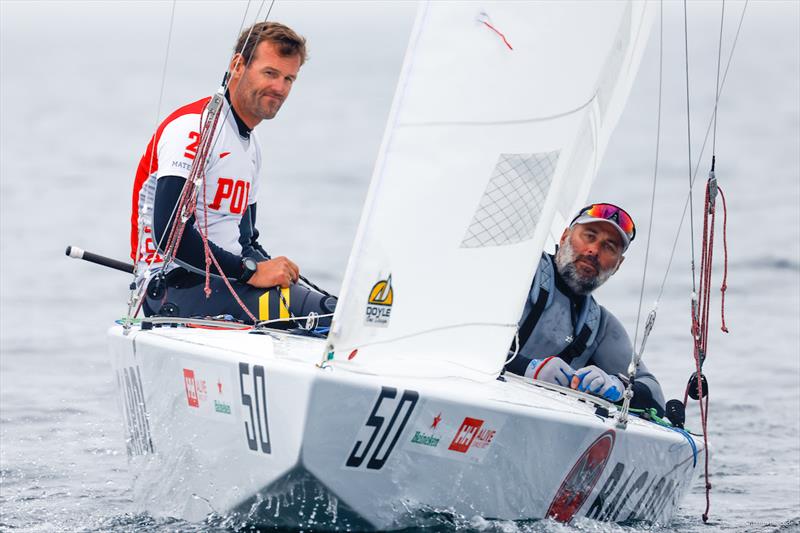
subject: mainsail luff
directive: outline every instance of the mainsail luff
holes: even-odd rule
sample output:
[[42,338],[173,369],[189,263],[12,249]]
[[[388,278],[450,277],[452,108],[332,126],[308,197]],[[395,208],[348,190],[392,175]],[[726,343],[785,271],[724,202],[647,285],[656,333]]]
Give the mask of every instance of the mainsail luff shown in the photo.
[[[328,351],[341,360],[358,350],[351,364],[379,372],[459,375],[473,379],[491,379],[501,370],[541,251],[558,233],[574,210],[584,202],[611,133],[624,106],[646,42],[652,16],[647,4],[610,2],[601,4],[525,3],[493,3],[482,9],[478,4],[424,3],[420,6],[333,323]],[[507,38],[510,48],[494,28]]]

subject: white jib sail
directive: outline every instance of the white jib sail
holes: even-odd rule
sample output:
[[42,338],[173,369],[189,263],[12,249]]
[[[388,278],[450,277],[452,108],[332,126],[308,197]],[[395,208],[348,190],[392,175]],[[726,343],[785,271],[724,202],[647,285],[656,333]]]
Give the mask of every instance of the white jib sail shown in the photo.
[[333,321],[327,355],[359,371],[398,375],[448,375],[476,379],[493,379],[503,368],[542,248],[559,233],[586,198],[611,133],[623,109],[646,44],[654,10],[644,2],[468,2],[430,2],[420,6]]

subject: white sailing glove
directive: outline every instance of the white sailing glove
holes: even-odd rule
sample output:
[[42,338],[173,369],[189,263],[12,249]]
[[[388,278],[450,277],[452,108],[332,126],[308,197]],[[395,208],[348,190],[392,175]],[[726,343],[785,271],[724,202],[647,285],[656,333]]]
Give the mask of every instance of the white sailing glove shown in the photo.
[[551,356],[544,359],[532,359],[525,372],[525,377],[527,377],[565,387],[569,387],[574,371],[569,365],[560,358],[555,356]]
[[624,387],[620,379],[614,376],[608,374],[596,366],[590,365],[576,371],[572,377],[571,388],[590,393],[612,402],[618,401],[622,398]]

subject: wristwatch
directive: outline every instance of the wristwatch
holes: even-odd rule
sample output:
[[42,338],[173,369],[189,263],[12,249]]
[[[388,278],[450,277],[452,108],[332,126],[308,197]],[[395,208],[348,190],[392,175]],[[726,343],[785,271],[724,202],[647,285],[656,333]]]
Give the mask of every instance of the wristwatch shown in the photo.
[[256,273],[257,269],[257,261],[251,257],[244,257],[242,260],[242,264],[243,272],[239,277],[239,281],[243,283],[247,283],[252,276]]

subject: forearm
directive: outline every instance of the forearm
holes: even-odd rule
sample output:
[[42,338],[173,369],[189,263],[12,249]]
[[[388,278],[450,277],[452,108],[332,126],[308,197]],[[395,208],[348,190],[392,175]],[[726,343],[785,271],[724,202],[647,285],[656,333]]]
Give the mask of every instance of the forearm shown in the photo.
[[262,261],[270,259],[270,257],[257,241],[259,233],[255,225],[256,219],[256,204],[254,203],[248,206],[241,219],[239,229],[240,235],[239,242],[242,248],[242,256],[251,257],[258,261]]

